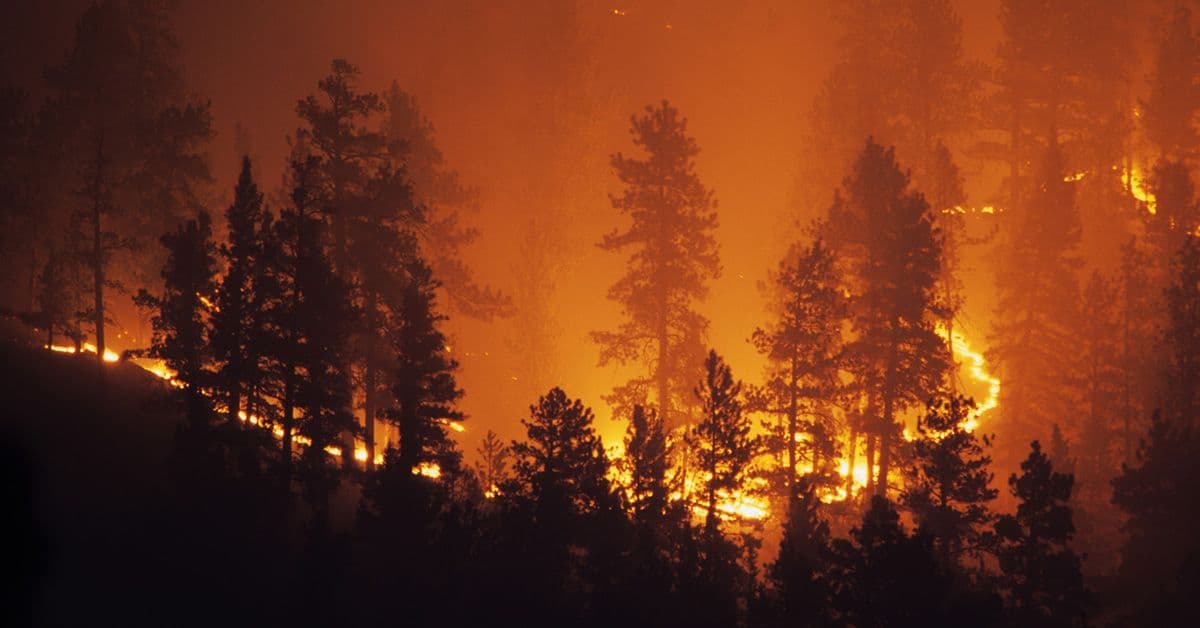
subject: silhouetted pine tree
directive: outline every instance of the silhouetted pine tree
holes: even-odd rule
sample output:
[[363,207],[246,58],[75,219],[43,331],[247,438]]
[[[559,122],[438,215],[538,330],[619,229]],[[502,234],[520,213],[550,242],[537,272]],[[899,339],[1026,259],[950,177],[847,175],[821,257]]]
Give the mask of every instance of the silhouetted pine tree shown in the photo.
[[609,464],[600,440],[594,429],[592,411],[579,400],[570,400],[564,391],[555,387],[530,407],[530,418],[521,420],[527,431],[527,439],[511,445],[515,461],[515,477],[505,491],[517,501],[518,512],[509,516],[527,517],[524,555],[529,569],[522,593],[537,623],[551,625],[558,621],[581,621],[587,609],[585,586],[579,577],[597,557],[588,551],[592,544],[603,540],[588,535],[597,516],[615,507],[616,501],[607,478]]
[[[849,314],[848,301],[842,292],[843,282],[831,251],[818,239],[807,247],[794,247],[769,279],[774,320],[768,327],[756,329],[751,340],[768,361],[766,385],[754,395],[756,404],[783,417],[768,441],[768,446],[776,455],[784,471],[779,489],[790,499],[799,494],[792,487],[801,471],[797,466],[804,455],[809,463],[810,483],[838,482],[834,470],[837,432],[832,414],[833,402],[841,388],[840,376],[843,367],[842,326]],[[802,453],[796,437],[801,434],[808,435]]]
[[[462,478],[461,455],[446,429],[465,418],[455,405],[462,394],[453,376],[458,363],[452,358],[439,325],[446,318],[436,311],[436,292],[439,285],[420,259],[409,262],[397,315],[388,334],[393,339],[396,365],[392,390],[393,406],[384,413],[386,420],[395,424],[401,437],[398,446],[387,449],[383,470],[369,477],[366,490],[368,501],[360,511],[360,527],[379,557],[370,558],[384,574],[382,582],[374,585],[385,596],[390,589],[404,592],[396,598],[400,613],[418,624],[435,623],[447,610],[435,602],[442,591],[460,586],[459,579],[467,567],[445,559],[467,551],[467,547],[455,547],[455,509],[453,487]],[[491,463],[502,465],[493,472],[502,473],[504,451],[497,451]],[[407,565],[404,569],[394,570],[396,564]]]
[[993,476],[989,468],[992,459],[984,453],[991,440],[986,436],[978,437],[965,425],[976,405],[971,400],[958,396],[932,399],[925,416],[917,422],[917,433],[913,443],[913,465],[906,483],[902,503],[912,511],[920,531],[932,539],[939,557],[948,569],[960,568],[965,557],[977,557],[990,546],[990,536],[984,529],[995,517],[988,509],[988,503],[996,498],[998,491],[989,487]]
[[776,606],[772,624],[780,626],[816,626],[834,624],[830,612],[832,590],[828,572],[831,559],[831,537],[828,523],[821,517],[820,506],[812,485],[802,478],[793,488],[798,494],[791,500],[777,559],[770,567],[769,577],[773,586]]
[[1168,323],[1165,335],[1167,362],[1165,369],[1165,408],[1156,414],[1134,462],[1123,465],[1122,473],[1113,480],[1113,503],[1129,517],[1123,526],[1127,536],[1113,593],[1122,597],[1129,622],[1141,624],[1170,624],[1182,618],[1195,616],[1199,609],[1194,593],[1200,586],[1200,544],[1194,531],[1194,522],[1199,514],[1194,496],[1200,492],[1200,463],[1195,452],[1200,443],[1195,431],[1197,413],[1200,409],[1197,393],[1200,375],[1196,353],[1200,348],[1200,245],[1195,238],[1187,238],[1174,263],[1173,281],[1166,292]]
[[98,359],[102,359],[106,346],[106,288],[122,279],[109,273],[113,251],[128,250],[147,274],[162,261],[153,247],[139,246],[145,233],[163,233],[196,204],[195,187],[210,180],[202,151],[212,132],[208,105],[190,100],[184,95],[176,38],[171,30],[169,7],[161,3],[141,2],[130,3],[110,2],[91,5],[77,23],[72,48],[63,63],[46,71],[52,94],[45,106],[45,119],[58,128],[52,135],[70,148],[60,152],[63,180],[73,181],[80,214],[72,221],[82,228],[79,259],[91,274],[92,304],[89,313],[96,337]]
[[608,297],[622,306],[625,320],[616,331],[593,332],[592,337],[601,347],[600,364],[646,361],[649,373],[615,389],[610,399],[620,412],[636,403],[645,403],[652,389],[660,416],[669,427],[684,423],[691,405],[687,392],[700,370],[708,321],[693,308],[707,294],[707,282],[720,273],[717,243],[712,234],[717,224],[716,201],[694,172],[694,160],[700,149],[687,132],[687,121],[665,100],[660,106],[647,106],[644,115],[631,117],[633,142],[648,154],[643,161],[618,153],[610,160],[625,190],[612,198],[613,207],[632,218],[628,229],[607,234],[599,245],[609,251],[630,250],[628,272],[609,289]]
[[72,341],[77,353],[80,349],[83,339],[77,332],[80,321],[81,308],[78,298],[78,286],[73,285],[71,271],[74,265],[66,261],[67,253],[58,246],[51,246],[47,252],[46,262],[37,277],[37,301],[40,312],[39,322],[45,327],[47,346],[54,345],[56,332],[60,332]]
[[725,515],[719,510],[722,500],[731,498],[735,492],[745,492],[753,459],[761,450],[760,438],[751,435],[752,425],[750,418],[743,412],[742,383],[734,380],[731,369],[715,351],[711,349],[705,361],[705,376],[694,392],[700,403],[701,420],[695,430],[691,457],[695,462],[695,469],[688,472],[697,478],[697,501],[705,509],[705,523],[700,541],[701,557],[697,595],[705,599],[706,621],[714,625],[729,625],[737,620],[738,598],[745,592],[740,584],[743,575],[739,561],[739,547],[723,535],[720,525]]
[[510,475],[508,464],[511,457],[511,451],[497,436],[494,431],[489,429],[479,447],[476,451],[478,459],[473,467],[481,488],[484,494],[493,497],[497,496],[501,486],[506,483]]
[[348,287],[334,272],[324,249],[323,224],[298,209],[282,213],[281,220],[282,229],[294,231],[295,241],[294,260],[296,301],[295,326],[299,370],[302,374],[295,386],[296,407],[304,413],[297,431],[310,442],[301,453],[301,478],[312,502],[321,510],[338,480],[328,467],[332,459],[325,449],[340,445],[343,459],[351,458],[353,451],[346,449],[342,434],[357,431],[357,424],[352,413],[348,349],[350,333],[355,323]]
[[1074,533],[1070,500],[1074,476],[1054,471],[1050,460],[1035,439],[1028,458],[1021,464],[1022,474],[1010,476],[1009,484],[1014,496],[1020,500],[1015,515],[1001,515],[995,526],[1000,545],[997,553],[1010,621],[1019,626],[1085,626],[1085,607],[1089,598],[1083,584],[1080,559],[1069,546]]
[[[226,398],[225,403],[229,423],[236,425],[246,397],[256,385],[261,365],[254,340],[264,323],[256,298],[254,280],[257,270],[265,262],[260,254],[261,238],[259,230],[263,221],[262,195],[254,181],[249,157],[244,157],[233,201],[225,213],[229,242],[220,246],[220,253],[225,262],[225,273],[216,292],[212,316],[212,346]],[[258,404],[247,403],[247,408]]]
[[867,438],[867,469],[873,469],[878,446],[878,477],[868,472],[868,489],[884,495],[891,466],[892,446],[901,432],[896,418],[907,408],[926,399],[942,385],[949,362],[944,342],[935,332],[935,324],[943,312],[935,291],[941,260],[940,239],[928,204],[920,193],[909,187],[909,175],[900,169],[892,148],[884,148],[869,138],[843,185],[844,196],[839,195],[830,209],[827,229],[831,243],[848,265],[854,295],[852,302],[855,337],[847,347],[857,384],[866,400],[862,429]]
[[672,472],[669,457],[672,444],[661,420],[654,409],[635,404],[626,432],[624,457],[619,460],[623,478],[629,478],[623,492],[633,525],[627,589],[628,602],[635,613],[651,624],[670,625],[685,621],[687,600],[679,591],[680,580],[694,581],[696,574],[685,566],[683,554],[693,542],[693,532],[689,520],[691,514],[683,500],[672,500],[672,493],[679,489],[680,474]]
[[702,418],[696,429],[694,448],[697,471],[700,477],[701,502],[706,510],[705,528],[708,535],[719,535],[721,518],[718,508],[721,499],[733,492],[741,490],[749,476],[750,464],[760,448],[760,440],[751,434],[751,420],[743,413],[742,382],[734,380],[731,369],[714,350],[710,350],[705,362],[705,377],[694,391],[701,404]]
[[661,523],[666,514],[670,492],[668,473],[669,466],[668,453],[668,440],[661,421],[656,412],[641,405],[635,405],[626,432],[624,465],[629,474],[629,484],[627,488],[627,500],[636,521],[652,525]]
[[203,301],[213,294],[215,286],[215,247],[211,238],[211,220],[206,212],[201,211],[196,218],[188,221],[172,232],[162,236],[161,243],[168,252],[165,266],[162,270],[163,294],[154,297],[144,290],[135,298],[140,306],[153,309],[152,325],[155,333],[149,355],[165,360],[167,367],[177,372],[176,379],[184,385],[187,415],[196,425],[206,424],[210,417],[205,393],[212,385],[209,313]]
[[[910,537],[900,522],[896,509],[882,496],[873,496],[860,526],[851,530],[850,539],[835,539],[831,547],[834,555],[831,576],[835,622],[841,625],[870,626],[898,626],[949,625],[946,598],[952,582],[936,558],[930,537],[918,533]],[[973,623],[985,623],[982,617],[975,617]]]
[[[374,464],[376,420],[386,404],[383,391],[394,383],[387,377],[393,370],[388,349],[389,320],[399,315],[405,284],[406,265],[418,258],[413,229],[424,220],[423,210],[413,202],[412,189],[403,165],[395,162],[388,151],[388,138],[369,124],[385,110],[382,99],[376,93],[358,91],[359,68],[341,58],[332,61],[330,73],[317,84],[319,93],[300,100],[296,111],[306,125],[297,131],[299,146],[319,157],[312,181],[319,208],[330,228],[332,261],[340,278],[351,286],[351,298],[362,313],[359,327],[354,330],[355,349],[353,360],[361,374],[368,469]],[[343,449],[354,446],[351,433],[342,434]]]
[[458,363],[450,355],[446,340],[438,325],[446,318],[436,310],[436,291],[440,284],[432,277],[431,270],[419,259],[408,264],[399,317],[393,323],[392,335],[395,343],[397,369],[392,389],[395,406],[385,413],[387,420],[394,422],[399,429],[400,442],[388,464],[396,464],[399,473],[412,474],[422,464],[436,464],[442,473],[458,473],[461,455],[447,435],[448,424],[461,422],[465,416],[453,405],[463,394],[453,377]]
[[346,284],[335,274],[325,250],[325,229],[313,191],[318,159],[311,157],[293,162],[290,173],[292,189],[291,204],[271,226],[270,237],[264,237],[263,262],[268,265],[259,282],[267,324],[261,342],[272,394],[279,402],[279,422],[283,432],[281,447],[282,476],[286,485],[290,484],[295,436],[301,435],[308,441],[301,453],[302,477],[309,497],[320,512],[336,482],[326,447],[340,446],[342,458],[352,458],[353,450],[346,450],[340,435],[357,427],[351,409],[348,345],[356,314]]
[[1142,442],[1135,463],[1123,466],[1122,474],[1113,479],[1113,503],[1128,516],[1123,528],[1126,538],[1112,595],[1118,601],[1124,620],[1133,625],[1186,625],[1186,618],[1194,618],[1200,610],[1195,593],[1200,585],[1200,548],[1194,524],[1200,512],[1195,496],[1200,493],[1200,464],[1196,455],[1200,440],[1196,436],[1193,419],[1156,413],[1147,436]]

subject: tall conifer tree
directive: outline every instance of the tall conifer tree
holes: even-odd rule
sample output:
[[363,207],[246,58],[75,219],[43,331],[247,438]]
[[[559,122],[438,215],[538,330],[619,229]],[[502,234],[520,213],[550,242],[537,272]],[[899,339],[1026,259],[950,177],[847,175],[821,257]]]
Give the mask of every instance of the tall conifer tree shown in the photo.
[[628,228],[607,234],[599,245],[607,251],[630,251],[627,273],[609,289],[609,298],[621,305],[626,319],[616,331],[593,332],[592,337],[601,347],[600,364],[645,361],[650,372],[615,390],[611,399],[620,409],[648,400],[652,391],[660,416],[671,427],[681,424],[688,415],[688,389],[700,371],[708,322],[694,307],[707,295],[707,282],[719,275],[718,247],[712,233],[716,226],[715,199],[696,174],[694,160],[700,149],[688,134],[687,121],[666,100],[657,106],[648,106],[643,115],[631,118],[634,144],[646,152],[644,160],[618,153],[610,160],[625,190],[612,198],[613,207],[632,219]]

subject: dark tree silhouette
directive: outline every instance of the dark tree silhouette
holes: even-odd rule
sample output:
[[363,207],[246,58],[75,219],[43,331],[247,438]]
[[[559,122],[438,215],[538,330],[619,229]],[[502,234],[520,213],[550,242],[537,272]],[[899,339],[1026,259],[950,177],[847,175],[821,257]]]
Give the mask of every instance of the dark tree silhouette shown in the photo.
[[1123,527],[1126,537],[1113,595],[1120,601],[1125,620],[1132,624],[1169,625],[1186,617],[1194,617],[1200,609],[1195,593],[1200,583],[1196,568],[1200,563],[1200,546],[1192,524],[1200,514],[1194,497],[1200,489],[1200,469],[1195,452],[1199,443],[1195,433],[1193,419],[1175,418],[1156,413],[1134,463],[1124,466],[1121,474],[1112,480],[1113,503],[1128,516]]
[[[744,492],[751,472],[751,463],[761,449],[760,438],[751,434],[752,422],[744,410],[742,382],[734,380],[731,369],[715,351],[711,349],[705,361],[705,376],[694,392],[699,401],[701,418],[695,430],[691,458],[695,460],[699,502],[705,510],[704,529],[700,540],[701,558],[696,595],[706,600],[706,621],[714,625],[726,625],[737,620],[738,598],[745,592],[740,584],[745,577],[738,562],[740,548],[724,536],[721,524],[724,518],[737,517],[721,511],[722,501]],[[746,549],[753,549],[753,544],[747,544]]]
[[98,359],[102,359],[106,346],[106,288],[120,278],[109,275],[114,250],[134,251],[134,259],[150,261],[152,269],[162,258],[144,253],[152,248],[136,246],[144,233],[163,233],[196,204],[195,187],[210,180],[202,151],[212,131],[208,105],[184,97],[176,40],[170,28],[168,7],[159,3],[105,3],[92,4],[77,23],[72,50],[61,65],[48,69],[46,76],[53,95],[46,106],[46,118],[58,127],[57,136],[71,148],[60,153],[66,162],[59,165],[68,181],[72,179],[80,214],[71,221],[86,232],[76,244],[88,247],[76,253],[91,273],[92,305],[89,312],[96,339]]
[[401,473],[413,473],[421,464],[435,464],[441,472],[453,473],[459,470],[460,456],[446,431],[450,424],[459,424],[465,416],[455,408],[455,403],[463,394],[453,377],[458,362],[450,357],[446,339],[438,327],[445,317],[436,311],[436,291],[440,284],[433,278],[429,268],[418,260],[409,264],[401,305],[401,314],[392,333],[395,340],[397,371],[394,378],[393,393],[395,405],[385,416],[399,428],[400,440],[394,460]]
[[1188,238],[1177,256],[1171,284],[1166,293],[1168,320],[1164,345],[1167,349],[1164,377],[1166,387],[1165,408],[1156,414],[1134,460],[1123,466],[1121,474],[1112,480],[1113,503],[1128,516],[1123,527],[1126,537],[1114,592],[1123,598],[1123,608],[1131,623],[1167,623],[1196,614],[1197,567],[1200,563],[1200,546],[1192,524],[1198,515],[1194,497],[1200,489],[1200,465],[1195,451],[1200,444],[1195,432],[1197,413],[1200,409],[1196,390],[1200,377],[1195,353],[1200,345],[1200,249],[1196,238]]
[[721,516],[718,505],[722,499],[741,489],[749,476],[750,464],[760,448],[759,438],[751,435],[751,420],[743,413],[742,382],[734,380],[731,369],[715,351],[711,349],[705,361],[705,376],[694,392],[700,402],[702,419],[696,428],[694,448],[696,464],[701,478],[700,486],[702,503],[705,509],[705,529],[708,536],[719,536]]
[[[783,480],[780,487],[790,499],[800,494],[792,489],[801,470],[796,467],[806,454],[812,481],[837,482],[834,471],[836,430],[831,409],[841,387],[840,376],[843,368],[842,325],[849,315],[848,301],[842,292],[843,282],[831,251],[818,239],[806,248],[794,247],[770,277],[774,319],[768,327],[756,329],[751,339],[760,353],[768,358],[767,382],[756,394],[756,404],[783,417],[768,443],[771,450],[785,455]],[[806,451],[799,452],[798,434],[807,435]]]
[[514,442],[511,447],[515,461],[515,478],[504,491],[517,499],[519,517],[528,517],[529,535],[523,558],[532,566],[528,595],[534,596],[529,601],[540,621],[553,623],[556,618],[578,617],[585,606],[577,579],[570,574],[592,574],[597,565],[608,557],[602,548],[614,538],[592,535],[606,514],[615,510],[616,501],[607,477],[609,464],[600,440],[594,429],[592,411],[579,400],[571,400],[560,388],[553,388],[530,408],[530,418],[521,420],[527,431],[527,440]]
[[187,414],[194,423],[205,423],[209,418],[204,393],[212,387],[211,350],[209,342],[209,316],[203,301],[213,294],[215,286],[215,248],[211,236],[211,220],[206,212],[201,211],[197,218],[186,222],[173,232],[162,236],[161,243],[168,252],[166,263],[162,271],[164,290],[161,296],[153,296],[144,290],[136,297],[139,305],[153,310],[152,324],[154,332],[150,355],[164,360],[167,366],[176,372],[176,379],[184,385]]
[[996,498],[998,491],[989,486],[993,477],[989,469],[991,458],[984,453],[990,442],[987,436],[980,438],[966,428],[975,404],[964,397],[942,397],[933,399],[925,415],[917,424],[917,433],[913,445],[913,463],[903,496],[903,503],[912,511],[920,531],[932,539],[939,557],[948,568],[958,567],[965,556],[977,556],[989,547],[989,537],[984,528],[995,519],[987,505]]
[[635,404],[625,436],[625,455],[623,462],[629,475],[629,483],[626,497],[635,520],[650,525],[661,524],[668,510],[670,490],[668,474],[669,467],[668,450],[668,439],[660,419],[655,411]]
[[552,521],[594,511],[602,507],[610,497],[610,487],[606,476],[608,461],[593,425],[593,413],[578,400],[570,400],[564,391],[555,387],[530,408],[530,418],[521,420],[528,433],[528,440],[514,442],[511,447],[515,461],[515,482],[520,491],[535,502],[538,512]]
[[688,134],[687,121],[665,100],[661,105],[647,107],[644,115],[631,118],[634,143],[648,154],[643,161],[618,153],[610,160],[625,190],[611,199],[614,207],[632,219],[628,229],[607,234],[599,245],[609,251],[630,250],[628,272],[610,288],[608,296],[623,308],[625,320],[616,331],[594,332],[591,337],[601,346],[600,364],[646,361],[650,373],[616,389],[610,400],[621,410],[646,401],[652,388],[660,417],[671,427],[684,423],[690,403],[687,392],[700,370],[708,321],[693,308],[707,293],[707,282],[720,274],[718,246],[711,232],[718,226],[713,195],[694,173],[694,160],[700,149]]
[[[234,195],[234,200],[225,213],[229,242],[220,246],[220,253],[225,262],[225,273],[216,292],[212,316],[212,348],[218,365],[218,373],[227,396],[225,403],[229,423],[238,424],[238,414],[248,393],[256,387],[261,366],[255,341],[264,323],[256,294],[255,275],[264,264],[261,253],[262,246],[260,229],[263,225],[263,198],[254,181],[250,159],[245,156]],[[248,408],[259,404],[247,403]]]
[[340,437],[347,431],[353,432],[358,427],[351,412],[348,343],[356,316],[347,285],[336,275],[326,251],[327,234],[313,194],[318,159],[312,157],[292,163],[291,204],[272,225],[270,236],[264,240],[264,263],[270,264],[261,281],[261,296],[268,320],[263,344],[270,386],[279,402],[282,474],[285,484],[290,484],[294,445],[297,433],[307,441],[300,457],[305,488],[320,513],[337,477],[328,466],[330,457],[325,448],[340,447],[344,460],[353,455]]
[[[299,101],[296,112],[307,125],[297,130],[298,148],[319,156],[313,178],[313,193],[332,234],[331,256],[337,273],[351,288],[352,299],[363,315],[355,332],[355,363],[360,371],[368,454],[367,467],[374,465],[375,422],[385,405],[382,391],[393,383],[385,375],[392,371],[387,338],[389,318],[399,316],[405,285],[406,266],[419,257],[413,232],[424,219],[423,210],[414,203],[406,170],[391,159],[386,134],[368,125],[385,111],[383,101],[377,93],[358,91],[359,68],[343,59],[333,60],[330,73],[318,83],[318,92]],[[342,434],[343,448],[351,448],[354,442],[351,433]]]
[[1010,476],[1009,484],[1014,496],[1020,500],[1015,515],[1002,515],[994,525],[1000,544],[997,554],[1011,619],[1018,626],[1081,626],[1085,624],[1085,608],[1088,596],[1083,584],[1080,559],[1069,546],[1074,532],[1071,509],[1068,504],[1074,480],[1072,475],[1055,472],[1049,459],[1035,440],[1028,458],[1021,464],[1022,474]]
[[777,597],[777,626],[813,626],[834,624],[829,612],[831,604],[831,585],[828,572],[831,559],[831,536],[828,523],[821,517],[820,503],[812,486],[804,478],[794,486],[797,496],[789,501],[790,507],[784,527],[778,557],[770,568],[769,575]]
[[867,469],[876,467],[875,453],[878,446],[878,477],[868,472],[868,490],[886,494],[893,445],[901,432],[896,418],[903,410],[928,398],[943,383],[949,359],[944,344],[933,328],[942,311],[935,293],[941,255],[940,240],[927,202],[921,194],[909,188],[909,177],[897,164],[893,149],[883,147],[869,139],[843,184],[844,196],[839,195],[830,209],[827,229],[832,245],[847,262],[855,295],[852,302],[855,337],[847,347],[859,389],[865,397],[865,418],[862,428],[867,437]]
[[497,436],[494,431],[488,430],[476,453],[478,459],[473,467],[480,485],[486,496],[495,497],[498,493],[502,485],[506,483],[510,476],[509,463],[511,456],[511,451]]
[[929,537],[920,534],[909,536],[900,522],[896,509],[882,496],[873,496],[860,526],[851,530],[850,539],[838,539],[833,542],[834,564],[831,574],[833,586],[833,606],[838,624],[861,626],[905,626],[940,625],[948,620],[944,604],[951,579],[940,567]]

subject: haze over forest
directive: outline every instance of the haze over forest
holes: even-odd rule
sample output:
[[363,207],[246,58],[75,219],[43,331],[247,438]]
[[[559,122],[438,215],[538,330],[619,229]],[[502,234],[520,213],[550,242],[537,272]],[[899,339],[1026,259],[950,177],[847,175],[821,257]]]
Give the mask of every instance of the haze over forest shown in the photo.
[[[27,501],[30,542],[30,621],[70,623],[87,615],[57,606],[121,548],[137,548],[129,580],[156,589],[155,612],[171,612],[189,596],[131,574],[174,570],[147,548],[156,543],[195,561],[181,581],[193,584],[238,567],[273,577],[273,592],[318,591],[288,617],[302,623],[389,620],[469,624],[496,608],[542,614],[526,623],[717,625],[1173,625],[1194,612],[1200,537],[1188,527],[1199,482],[1200,344],[1200,3],[1194,0],[504,1],[231,2],[226,0],[52,0],[5,7],[0,37],[0,339],[14,409],[4,423],[17,498]],[[215,596],[249,624],[271,614],[233,578]],[[117,579],[86,598],[118,615]],[[96,532],[75,528],[106,497]],[[523,555],[531,567],[505,582]]]

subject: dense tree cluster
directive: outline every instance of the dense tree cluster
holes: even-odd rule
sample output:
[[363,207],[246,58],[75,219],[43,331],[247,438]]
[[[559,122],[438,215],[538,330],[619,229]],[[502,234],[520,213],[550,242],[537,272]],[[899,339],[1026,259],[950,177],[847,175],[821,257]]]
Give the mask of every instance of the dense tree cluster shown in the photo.
[[[760,285],[768,306],[747,340],[766,363],[759,384],[743,382],[709,340],[704,301],[721,272],[716,195],[696,173],[700,146],[682,112],[664,99],[629,118],[636,155],[617,152],[608,160],[621,189],[609,199],[622,224],[598,243],[627,262],[606,295],[622,316],[611,330],[591,332],[602,366],[631,372],[605,399],[625,429],[621,442],[604,442],[594,409],[558,386],[557,316],[548,304],[560,241],[546,224],[530,224],[515,271],[519,303],[477,280],[464,258],[481,198],[445,161],[429,118],[397,82],[381,93],[363,89],[359,67],[336,58],[312,94],[298,100],[282,190],[266,196],[246,155],[224,215],[210,214],[202,188],[212,181],[204,151],[213,133],[208,104],[185,90],[167,2],[95,2],[79,20],[69,55],[46,72],[46,96],[35,110],[20,91],[0,87],[0,243],[22,285],[22,316],[48,350],[65,336],[79,355],[91,339],[98,398],[109,399],[106,334],[117,298],[130,291],[150,324],[143,348],[109,361],[153,360],[164,369],[157,414],[180,416],[163,481],[140,523],[165,550],[138,549],[137,557],[169,577],[151,587],[150,609],[200,608],[175,623],[479,625],[505,619],[535,626],[675,626],[1176,625],[1199,614],[1200,535],[1194,532],[1200,477],[1200,209],[1195,190],[1200,44],[1186,7],[1157,12],[1145,99],[1133,97],[1135,30],[1124,3],[1001,1],[997,62],[989,69],[964,60],[961,21],[950,2],[855,0],[837,8],[839,58],[813,104],[804,217],[815,216]],[[519,386],[531,398],[521,438],[508,443],[491,430],[467,461],[455,438],[467,419],[447,313],[485,320],[514,315],[535,384]],[[986,358],[1004,382],[986,409],[963,394],[960,341],[965,253],[991,241],[996,295]],[[969,205],[960,162],[1005,171],[987,206]]]

